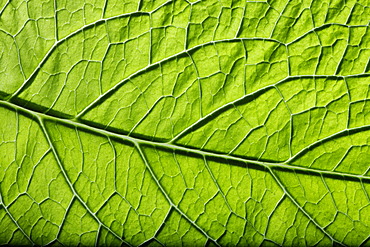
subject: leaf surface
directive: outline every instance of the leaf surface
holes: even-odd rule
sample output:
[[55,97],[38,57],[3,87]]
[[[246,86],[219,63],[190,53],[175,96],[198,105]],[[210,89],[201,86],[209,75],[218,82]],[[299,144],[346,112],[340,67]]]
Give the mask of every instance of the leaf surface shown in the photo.
[[197,246],[272,245],[295,246],[329,245],[368,246],[370,237],[370,107],[369,102],[370,58],[369,1],[217,1],[213,0],[197,1],[174,0],[166,1],[92,1],[2,0],[0,4],[0,205],[0,243],[6,245],[106,245]]

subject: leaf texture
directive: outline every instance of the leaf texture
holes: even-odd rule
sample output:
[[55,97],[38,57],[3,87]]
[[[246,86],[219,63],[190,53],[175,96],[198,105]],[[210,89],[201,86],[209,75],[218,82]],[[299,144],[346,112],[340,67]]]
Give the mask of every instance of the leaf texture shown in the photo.
[[274,0],[261,1],[215,0],[194,1],[178,0],[108,0],[104,1],[80,0],[0,0],[0,245],[161,246],[311,246],[315,245],[370,246],[370,55],[370,1]]

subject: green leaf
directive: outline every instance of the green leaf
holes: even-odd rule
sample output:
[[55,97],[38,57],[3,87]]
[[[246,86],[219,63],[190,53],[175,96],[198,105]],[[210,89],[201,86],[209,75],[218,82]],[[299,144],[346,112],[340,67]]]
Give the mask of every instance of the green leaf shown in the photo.
[[369,1],[308,1],[160,0],[93,1],[89,0],[0,0],[0,244],[8,245],[171,246],[257,246],[370,245],[370,30],[369,25],[370,5]]

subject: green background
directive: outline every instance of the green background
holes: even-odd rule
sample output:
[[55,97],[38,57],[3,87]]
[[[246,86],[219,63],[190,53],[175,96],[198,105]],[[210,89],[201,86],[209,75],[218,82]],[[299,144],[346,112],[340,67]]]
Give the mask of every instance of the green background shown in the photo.
[[0,0],[0,243],[11,245],[42,245],[91,246],[95,245],[210,246],[255,246],[370,245],[370,54],[370,1],[292,0],[247,1],[215,0],[194,1],[176,0],[85,0]]

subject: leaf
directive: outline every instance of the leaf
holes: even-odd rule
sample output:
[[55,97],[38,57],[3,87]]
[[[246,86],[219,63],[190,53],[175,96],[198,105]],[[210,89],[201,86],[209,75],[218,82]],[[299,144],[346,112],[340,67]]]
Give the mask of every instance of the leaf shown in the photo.
[[370,54],[369,3],[365,1],[246,1],[124,0],[95,1],[1,0],[0,5],[0,221],[0,243],[6,245],[129,245],[199,246],[270,245],[297,246],[329,245],[368,246],[370,242],[370,149],[369,61]]

